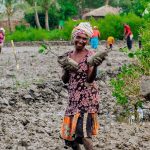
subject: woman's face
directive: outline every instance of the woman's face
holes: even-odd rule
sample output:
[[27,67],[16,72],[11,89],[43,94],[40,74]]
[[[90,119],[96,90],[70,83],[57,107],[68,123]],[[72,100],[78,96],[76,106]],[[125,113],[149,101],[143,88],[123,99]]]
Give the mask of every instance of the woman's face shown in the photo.
[[80,35],[77,35],[74,41],[76,50],[80,50],[84,49],[84,48],[88,41],[88,39],[87,35],[83,34],[78,34]]

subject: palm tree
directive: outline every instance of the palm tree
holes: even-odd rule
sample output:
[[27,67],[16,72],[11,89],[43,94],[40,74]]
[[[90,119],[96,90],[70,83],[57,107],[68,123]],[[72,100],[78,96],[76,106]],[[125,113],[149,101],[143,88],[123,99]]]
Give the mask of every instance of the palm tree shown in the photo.
[[38,0],[25,0],[28,4],[32,6],[34,10],[34,13],[36,25],[38,29],[41,29],[41,25],[39,19],[37,8],[37,4]]
[[11,21],[11,16],[13,15],[14,11],[14,5],[16,2],[16,0],[5,0],[4,3],[5,1],[4,5],[5,3],[7,18],[8,16],[8,23],[9,31],[12,32]]
[[58,4],[57,0],[41,0],[43,1],[39,0],[40,1],[40,5],[44,11],[45,13],[45,27],[49,32],[49,17],[48,12],[52,5],[54,5],[58,8],[59,7]]
[[105,0],[105,5],[109,5],[109,0]]
[[3,4],[5,6],[5,10],[8,20],[8,27],[10,32],[12,32],[11,19],[12,15],[16,12],[16,10],[20,9],[24,9],[24,3],[23,5],[22,0],[0,0],[1,4]]

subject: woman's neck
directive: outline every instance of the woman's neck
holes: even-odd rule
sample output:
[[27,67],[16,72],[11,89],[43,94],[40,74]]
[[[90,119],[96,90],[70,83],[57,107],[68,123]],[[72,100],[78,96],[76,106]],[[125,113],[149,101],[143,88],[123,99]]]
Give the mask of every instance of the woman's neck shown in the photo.
[[80,54],[85,53],[86,49],[85,47],[84,49],[80,50],[77,49],[73,52],[76,54]]

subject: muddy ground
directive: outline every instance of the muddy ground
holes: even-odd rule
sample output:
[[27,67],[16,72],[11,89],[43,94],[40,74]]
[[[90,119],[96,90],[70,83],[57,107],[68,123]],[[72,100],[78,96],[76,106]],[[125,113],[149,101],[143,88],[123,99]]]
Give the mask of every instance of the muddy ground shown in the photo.
[[[38,47],[16,47],[19,69],[16,69],[16,62],[14,57],[12,47],[4,47],[1,55],[0,53],[0,150],[8,150],[6,149],[15,150],[65,150],[64,146],[64,142],[60,137],[60,128],[62,120],[67,103],[67,98],[68,94],[66,89],[61,80],[61,68],[57,62],[56,56],[50,53],[46,55],[38,53]],[[115,100],[111,95],[111,88],[109,82],[109,80],[119,72],[122,65],[130,63],[129,58],[123,53],[118,51],[118,46],[116,45],[113,51],[109,52],[107,59],[99,67],[99,78],[97,82],[99,86],[101,100],[100,101],[100,113],[99,118],[100,128],[98,136],[93,138],[94,146],[95,150],[149,150],[150,148],[150,131],[149,133],[150,126],[149,122],[145,122],[141,125],[134,123],[131,125],[127,123],[120,123],[116,121],[116,117],[113,113],[115,106]],[[52,50],[59,54],[61,54],[73,48],[72,46],[52,46]],[[103,46],[99,46],[99,49],[103,49]]]

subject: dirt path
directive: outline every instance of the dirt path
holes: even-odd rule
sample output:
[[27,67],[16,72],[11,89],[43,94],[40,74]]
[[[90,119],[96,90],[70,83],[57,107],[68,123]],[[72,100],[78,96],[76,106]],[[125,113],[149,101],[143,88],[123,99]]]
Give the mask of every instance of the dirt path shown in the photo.
[[[0,150],[5,150],[9,149],[16,150],[64,150],[64,143],[59,134],[61,123],[67,103],[67,91],[64,87],[60,79],[61,75],[61,69],[57,62],[56,57],[50,53],[47,55],[38,54],[38,47],[18,47],[16,48],[19,66],[19,70],[16,70],[16,65],[13,53],[12,52],[12,48],[5,47],[2,54],[0,56]],[[95,150],[150,150],[150,134],[149,132],[150,124],[145,122],[142,126],[135,124],[131,125],[116,122],[116,117],[112,115],[114,104],[115,106],[115,100],[111,95],[111,89],[109,83],[110,78],[119,72],[119,67],[126,63],[130,62],[126,55],[118,51],[111,51],[107,58],[99,68],[99,77],[102,79],[97,81],[100,89],[100,94],[101,98],[100,103],[100,110],[99,121],[101,128],[97,137],[93,138]],[[72,46],[53,46],[51,49],[60,54],[72,49]],[[98,48],[104,48],[102,46]]]

